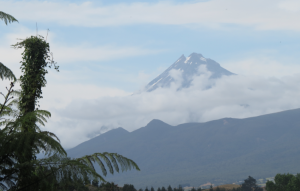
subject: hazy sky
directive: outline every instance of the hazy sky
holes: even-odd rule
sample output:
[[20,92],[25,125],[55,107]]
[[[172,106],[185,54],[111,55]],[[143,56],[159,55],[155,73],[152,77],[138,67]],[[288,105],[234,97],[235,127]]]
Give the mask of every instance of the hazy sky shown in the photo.
[[[16,75],[20,77],[21,50],[15,50],[9,47],[20,39],[36,34],[36,22],[38,27],[38,34],[47,37],[55,59],[60,67],[59,73],[52,69],[47,76],[48,85],[43,91],[44,98],[41,102],[41,109],[47,109],[53,114],[45,129],[55,132],[61,139],[63,145],[68,148],[88,139],[92,135],[99,132],[102,125],[114,128],[121,126],[130,131],[146,125],[153,118],[160,119],[173,125],[191,121],[201,122],[226,117],[247,117],[300,107],[300,73],[300,42],[300,1],[292,0],[223,0],[161,1],[151,0],[135,1],[131,0],[63,1],[32,1],[0,0],[1,10],[16,17],[20,22],[7,25],[0,23],[0,61],[12,69]],[[150,93],[139,94],[131,96],[173,63],[184,53],[186,57],[193,52],[201,53],[204,57],[213,59],[230,71],[240,75],[225,78],[212,82],[208,82],[209,73],[201,77],[195,77],[195,84],[183,92],[176,92],[174,88],[180,83],[180,74],[176,75],[178,79],[170,89],[159,89]],[[213,88],[204,91],[205,83],[213,83]],[[9,82],[3,81],[0,88],[2,92]]]

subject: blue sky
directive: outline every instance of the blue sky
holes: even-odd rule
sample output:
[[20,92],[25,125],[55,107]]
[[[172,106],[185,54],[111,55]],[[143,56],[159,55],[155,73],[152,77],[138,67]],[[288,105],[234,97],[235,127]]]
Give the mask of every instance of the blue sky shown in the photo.
[[[260,22],[248,18],[243,22],[243,14],[238,22],[231,18],[226,22],[222,22],[222,14],[213,16],[206,21],[205,17],[201,17],[201,10],[195,9],[193,13],[178,24],[170,18],[162,23],[157,19],[147,18],[156,15],[155,11],[160,12],[172,12],[174,8],[179,11],[181,6],[186,6],[184,14],[188,14],[189,8],[196,4],[200,8],[202,3],[217,2],[208,6],[218,10],[223,9],[230,13],[239,11],[246,6],[235,5],[236,1],[228,1],[218,7],[218,1],[197,1],[125,1],[76,1],[4,1],[4,11],[16,16],[20,23],[7,26],[1,24],[1,38],[10,33],[15,33],[22,28],[27,31],[27,35],[35,35],[36,21],[38,25],[39,34],[46,36],[46,29],[50,30],[49,35],[52,44],[69,47],[80,47],[77,51],[81,48],[108,47],[111,51],[110,55],[105,58],[89,55],[83,56],[76,60],[72,59],[56,59],[62,71],[74,71],[81,72],[85,70],[83,74],[89,76],[77,82],[101,84],[105,86],[121,88],[127,91],[136,91],[142,84],[135,79],[141,71],[149,77],[142,82],[149,81],[174,62],[182,54],[188,55],[193,52],[201,53],[206,57],[214,59],[225,67],[228,62],[264,57],[280,62],[284,65],[297,65],[299,58],[298,52],[300,35],[298,29],[290,30],[284,26],[272,27],[265,29],[259,29]],[[150,9],[144,18],[138,19],[140,12],[132,13],[133,21],[122,25],[122,16],[127,16],[130,21],[130,13],[125,10],[115,18],[107,12],[103,17],[98,9],[105,8],[112,11],[118,6],[123,6],[129,10],[134,9]],[[278,6],[282,1],[267,1],[263,2],[253,1],[251,5],[253,11],[262,6]],[[29,16],[25,10],[17,12],[23,5],[31,6]],[[279,75],[271,71],[265,71],[266,76],[274,76]],[[194,15],[200,17],[199,22],[188,19]],[[238,73],[239,69],[229,65],[229,70]],[[113,49],[125,49],[131,47],[131,51],[127,53],[123,50],[115,51]],[[264,21],[270,25],[276,21],[275,17],[273,21]],[[78,17],[86,17],[80,21],[74,22]],[[111,17],[112,23],[108,23],[110,19],[105,20],[105,16]],[[93,54],[106,54],[106,52],[98,50],[100,51]],[[44,16],[41,9],[49,10]],[[277,12],[270,10],[270,17]],[[76,11],[82,10],[86,13],[74,12],[76,5]],[[95,10],[99,15],[95,14],[87,15]],[[244,75],[251,75],[254,71],[249,71]],[[56,7],[62,7],[60,11],[55,10]],[[295,14],[295,25],[298,25]],[[207,24],[210,19],[215,21]],[[60,15],[52,19],[53,15]],[[78,16],[72,19],[73,14]],[[54,48],[52,53],[57,54]],[[135,5],[141,6],[133,9]],[[159,4],[164,4],[160,9]],[[174,13],[180,17],[180,13]],[[47,18],[43,20],[40,16]],[[102,25],[101,20],[106,24]],[[35,15],[34,10],[38,10]],[[94,17],[91,22],[90,17]],[[100,18],[98,22],[97,15]],[[72,15],[68,15],[69,11]]]
[[[60,73],[50,71],[48,78],[48,86],[45,90],[44,101],[44,107],[57,114],[55,119],[51,119],[50,123],[57,133],[63,136],[64,131],[56,130],[53,124],[66,124],[72,117],[59,118],[59,113],[66,110],[73,102],[95,101],[107,97],[117,97],[121,99],[139,90],[173,63],[183,54],[187,56],[193,52],[202,53],[204,57],[213,59],[232,72],[248,77],[266,80],[287,78],[298,74],[300,70],[300,42],[300,25],[299,21],[300,11],[300,2],[295,0],[251,0],[230,0],[182,1],[178,0],[160,1],[134,1],[130,0],[124,1],[119,0],[87,1],[78,0],[74,1],[34,1],[0,0],[1,10],[16,17],[20,22],[6,25],[2,22],[0,26],[0,61],[10,67],[17,75],[21,75],[18,63],[21,59],[20,52],[10,48],[11,44],[17,42],[16,38],[23,38],[36,34],[36,22],[39,35],[45,36],[49,28],[48,40],[55,59],[60,67]],[[123,121],[117,124],[131,131],[148,123],[151,118],[143,116],[140,121],[132,124]],[[258,108],[243,116],[232,113],[231,117],[244,117],[296,107],[281,105],[269,111],[257,112]],[[116,124],[109,125],[94,120],[89,134],[93,132],[103,125],[115,128]],[[68,147],[88,138],[80,138],[78,142],[72,142],[70,137],[63,143]],[[203,121],[227,116],[219,113],[213,117],[197,120]],[[188,122],[184,119],[172,123]],[[78,124],[78,129],[83,128]],[[78,130],[78,136],[82,132]],[[117,101],[113,100],[112,105]]]

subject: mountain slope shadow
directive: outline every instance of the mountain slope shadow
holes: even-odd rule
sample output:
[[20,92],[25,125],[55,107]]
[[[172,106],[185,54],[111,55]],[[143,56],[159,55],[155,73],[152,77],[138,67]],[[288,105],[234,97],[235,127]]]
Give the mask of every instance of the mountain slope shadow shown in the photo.
[[242,119],[225,118],[204,123],[189,123],[173,126],[167,124],[159,120],[153,120],[147,125],[130,133],[121,128],[110,131],[95,138],[85,142],[72,149],[67,151],[70,157],[77,157],[87,154],[91,154],[95,152],[116,152],[125,156],[135,161],[139,166],[141,170],[140,172],[133,171],[107,176],[107,180],[115,182],[119,184],[130,183],[138,187],[153,186],[166,186],[168,185],[177,186],[182,183],[189,183],[194,186],[197,186],[208,181],[215,183],[230,183],[237,180],[242,180],[250,175],[257,178],[273,176],[279,173],[295,173],[300,172],[300,166],[298,165],[300,158],[300,109],[295,109],[261,116]]

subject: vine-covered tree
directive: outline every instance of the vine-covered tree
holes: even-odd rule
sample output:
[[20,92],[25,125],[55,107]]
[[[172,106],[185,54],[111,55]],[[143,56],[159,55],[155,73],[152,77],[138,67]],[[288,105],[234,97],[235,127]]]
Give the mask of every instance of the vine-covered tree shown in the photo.
[[[51,116],[50,112],[38,109],[39,105],[38,102],[42,97],[42,89],[46,84],[45,74],[47,74],[46,67],[54,66],[54,68],[59,70],[52,59],[48,43],[40,36],[31,36],[13,46],[16,48],[24,48],[23,57],[21,64],[22,74],[19,81],[22,88],[20,92],[13,90],[14,82],[12,82],[10,88],[7,88],[7,93],[4,97],[4,102],[0,106],[0,114],[1,118],[0,125],[5,127],[0,132],[0,187],[5,190],[21,190],[25,191],[42,190],[69,190],[71,186],[66,182],[79,182],[81,186],[88,178],[97,179],[104,182],[104,178],[95,171],[94,164],[97,163],[100,167],[104,176],[107,174],[106,165],[110,173],[133,169],[139,170],[139,167],[131,160],[116,153],[96,153],[92,155],[87,155],[81,158],[73,159],[68,158],[65,151],[60,144],[59,140],[55,134],[40,129],[40,126],[45,124],[47,118]],[[0,78],[15,79],[14,74],[2,64],[0,66]],[[41,152],[43,150],[48,158],[40,159],[36,159],[36,154]],[[20,96],[14,100],[13,96]],[[8,118],[3,117],[8,116]]]

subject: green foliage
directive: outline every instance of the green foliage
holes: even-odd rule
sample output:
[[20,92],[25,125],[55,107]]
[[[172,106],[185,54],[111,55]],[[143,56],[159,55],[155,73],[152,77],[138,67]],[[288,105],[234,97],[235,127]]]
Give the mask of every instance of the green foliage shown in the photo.
[[244,182],[241,187],[242,190],[245,191],[262,191],[263,189],[259,187],[258,186],[256,183],[256,179],[252,178],[254,177],[249,176],[248,178],[244,180]]
[[[21,132],[14,129],[21,120],[22,122],[22,118],[26,118],[27,116],[16,119],[16,123],[12,122],[7,123],[7,125],[0,132],[0,185],[3,189],[14,188],[15,186],[15,189],[20,188],[20,173],[23,172],[23,176],[27,176],[22,180],[26,180],[28,182],[25,184],[31,184],[40,178],[35,172],[37,170],[38,164],[36,160],[26,161],[25,159],[32,156],[32,151],[37,154],[41,150],[45,151],[45,154],[50,154],[54,151],[62,155],[66,155],[64,150],[59,143],[59,142],[51,137],[51,133],[47,132]],[[32,149],[28,149],[29,146]]]
[[114,182],[108,182],[104,183],[101,183],[100,187],[99,185],[101,191],[120,191],[120,189],[117,184],[114,184]]
[[71,177],[65,177],[53,188],[59,191],[62,190],[74,191],[75,190],[85,191],[89,191],[88,187],[86,186],[84,181],[81,179],[79,179],[75,176]]
[[277,174],[274,179],[275,183],[270,181],[269,180],[266,184],[266,187],[267,191],[299,191],[300,189],[300,174],[295,175],[289,174]]
[[4,80],[2,79],[14,80],[15,82],[16,78],[12,71],[3,64],[0,62],[0,79]]
[[129,184],[125,184],[123,187],[123,191],[136,191],[136,190],[133,185]]
[[178,191],[183,191],[183,189],[181,185],[180,184],[177,190]]
[[[52,58],[52,54],[50,52],[50,48],[49,44],[44,40],[42,36],[32,36],[12,46],[15,48],[24,48],[24,52],[22,53],[23,59],[20,63],[21,63],[21,70],[24,74],[20,76],[20,85],[22,89],[20,97],[20,109],[23,114],[34,111],[36,106],[38,106],[38,99],[42,98],[42,87],[45,87],[47,80],[46,82],[45,75],[49,72],[46,70],[46,66],[51,67],[53,64],[55,68],[58,72],[58,67]],[[25,131],[28,131],[31,124],[29,122],[29,126],[24,128]]]
[[151,185],[151,187],[150,191],[155,191],[153,187]]
[[7,26],[8,23],[17,22],[18,22],[17,19],[16,19],[11,15],[8,14],[1,11],[0,12],[0,20],[3,20]]
[[[3,104],[0,104],[0,126],[4,127],[0,132],[0,188],[4,190],[26,191],[43,190],[43,191],[62,190],[87,190],[86,184],[89,184],[91,179],[105,182],[104,178],[95,171],[94,164],[97,163],[100,167],[104,176],[108,175],[105,164],[111,173],[133,169],[140,170],[135,162],[116,153],[96,153],[92,155],[87,155],[81,158],[72,159],[68,158],[66,153],[60,144],[58,137],[54,134],[50,132],[41,130],[39,126],[44,126],[51,114],[49,111],[35,109],[38,104],[38,99],[42,98],[42,89],[46,84],[45,74],[47,73],[46,67],[54,65],[55,69],[59,70],[50,56],[49,44],[44,41],[42,37],[36,37],[32,36],[13,46],[16,48],[24,48],[23,59],[21,67],[23,74],[20,79],[21,91],[13,91],[14,83],[12,82],[10,88],[7,88],[7,94],[0,93],[4,98]],[[0,75],[1,79],[7,78],[16,80],[13,73],[1,63],[0,66]],[[47,158],[37,159],[35,155],[43,151]],[[19,98],[14,100],[13,95]],[[115,191],[116,189],[110,189],[110,191]],[[115,184],[111,185],[115,188]],[[131,184],[130,188],[134,188]]]
[[149,191],[148,186],[147,188],[146,186],[145,191]]
[[[39,176],[35,172],[36,167],[31,163],[36,160],[35,155],[41,151],[43,151],[49,156],[54,153],[57,153],[61,155],[66,155],[66,153],[60,144],[58,138],[53,133],[45,131],[41,131],[38,125],[44,125],[46,118],[50,117],[50,113],[42,110],[29,112],[21,116],[19,111],[13,108],[14,107],[19,106],[17,100],[12,100],[11,94],[17,95],[20,93],[11,89],[14,85],[12,82],[5,99],[4,104],[1,105],[0,115],[2,119],[0,123],[4,128],[0,130],[0,172],[1,176],[0,181],[0,186],[4,189],[18,189],[26,187],[25,185],[29,185],[38,180]],[[37,122],[32,125],[33,131],[22,131],[22,126],[33,119]],[[6,116],[11,117],[7,119],[2,118]]]
[[[170,184],[167,189],[167,191],[173,191],[172,187],[171,186]],[[151,191],[152,191],[152,190],[151,189]]]
[[[87,155],[81,158],[75,159],[89,167],[95,171],[93,163],[97,162],[98,164],[101,168],[102,172],[106,177],[107,173],[107,172],[103,162],[104,161],[108,167],[109,170],[111,174],[113,174],[115,168],[115,171],[119,172],[119,164],[123,173],[123,171],[131,170],[131,168],[133,168],[137,170],[140,170],[136,163],[133,161],[123,156],[116,153],[111,153],[106,152],[102,153],[95,153],[92,155]],[[104,181],[106,181],[102,178],[101,176],[101,180]]]
[[92,181],[92,185],[96,187],[99,187],[99,181],[96,179]]

